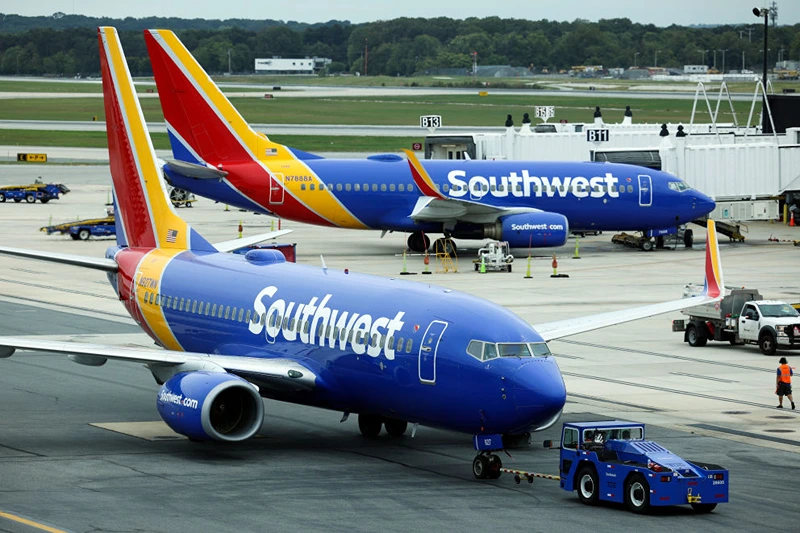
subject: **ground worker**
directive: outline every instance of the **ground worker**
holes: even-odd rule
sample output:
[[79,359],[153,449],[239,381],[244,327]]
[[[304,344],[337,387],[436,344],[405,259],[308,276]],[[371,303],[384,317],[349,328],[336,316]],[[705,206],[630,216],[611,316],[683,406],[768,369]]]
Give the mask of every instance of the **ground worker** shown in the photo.
[[780,365],[777,370],[776,385],[776,393],[779,398],[779,404],[776,408],[783,408],[783,397],[786,395],[791,403],[791,408],[795,410],[795,404],[792,397],[791,378],[793,374],[792,368],[788,364],[786,358],[782,357],[779,361]]

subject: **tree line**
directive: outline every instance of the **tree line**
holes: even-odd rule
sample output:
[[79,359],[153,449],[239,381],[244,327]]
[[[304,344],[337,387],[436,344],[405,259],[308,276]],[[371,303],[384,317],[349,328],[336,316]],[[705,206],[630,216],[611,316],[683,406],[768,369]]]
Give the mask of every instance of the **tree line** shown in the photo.
[[[96,27],[102,25],[115,26],[119,31],[131,72],[138,77],[152,74],[142,32],[146,28],[172,28],[209,73],[253,73],[255,58],[286,57],[326,57],[333,60],[326,73],[344,72],[374,75],[411,76],[442,68],[472,69],[474,53],[479,65],[508,65],[552,72],[578,65],[598,65],[627,68],[633,65],[681,68],[686,64],[705,64],[722,70],[723,52],[726,70],[742,68],[743,54],[745,68],[760,71],[763,46],[763,25],[754,18],[753,24],[736,26],[683,27],[632,23],[628,18],[602,19],[596,23],[580,19],[570,22],[495,18],[403,18],[359,24],[337,21],[314,24],[268,20],[147,18],[105,19],[59,14],[49,17],[26,17],[0,14],[0,75],[97,76],[99,72]],[[769,66],[779,59],[800,59],[800,23],[769,28]]]

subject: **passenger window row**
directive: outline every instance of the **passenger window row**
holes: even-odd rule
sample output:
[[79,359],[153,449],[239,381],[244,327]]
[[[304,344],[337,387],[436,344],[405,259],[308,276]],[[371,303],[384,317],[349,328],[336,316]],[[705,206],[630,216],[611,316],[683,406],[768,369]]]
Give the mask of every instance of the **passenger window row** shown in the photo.
[[[406,191],[410,192],[414,190],[412,184],[378,184],[374,183],[336,184],[319,184],[317,188],[315,183],[301,183],[300,188],[304,191],[325,190],[365,192],[383,192]],[[544,191],[566,193],[569,189],[578,192],[592,192],[596,193],[615,192],[625,193],[626,185],[597,186],[591,187],[584,185],[569,187],[565,186],[557,187],[544,187],[536,185],[530,189],[536,194],[540,194]],[[481,184],[478,189],[482,192],[523,192],[523,185],[518,183],[514,186]],[[452,192],[467,192],[467,185],[453,185]],[[435,184],[437,190],[447,192],[451,190],[450,184],[446,183],[442,185]],[[633,193],[633,186],[629,184],[627,188],[628,193]]]
[[[163,296],[157,293],[146,291],[143,300],[147,304],[189,313],[220,318],[233,321],[259,323],[264,326],[267,320],[267,313],[258,314],[249,309],[240,308],[207,302],[170,296]],[[319,321],[315,337],[335,338],[344,343],[365,344],[369,341],[369,346],[374,347],[380,346],[385,349],[408,353],[412,352],[414,343],[412,338],[396,337],[388,337],[374,333],[370,339],[365,332],[356,332],[352,330],[345,336],[347,330],[330,324],[325,327],[325,322]],[[277,326],[284,331],[307,334],[310,330],[312,319],[307,319],[303,321],[288,316],[282,317],[276,313],[271,313],[268,326],[273,329]]]

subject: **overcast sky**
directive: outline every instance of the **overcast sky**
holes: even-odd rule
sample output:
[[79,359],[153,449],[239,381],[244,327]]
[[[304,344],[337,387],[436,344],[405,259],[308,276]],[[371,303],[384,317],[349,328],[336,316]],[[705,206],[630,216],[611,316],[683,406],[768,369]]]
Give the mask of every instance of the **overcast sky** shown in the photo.
[[[312,23],[338,19],[356,23],[397,18],[402,16],[428,18],[440,16],[455,18],[498,16],[504,18],[541,19],[572,21],[578,18],[596,21],[602,18],[626,17],[637,23],[652,23],[660,26],[700,24],[754,24],[759,22],[752,13],[752,7],[771,4],[772,0],[554,0],[545,2],[538,0],[503,0],[499,2],[468,0],[401,1],[373,0],[364,1],[298,0],[291,1],[239,0],[230,3],[192,0],[132,0],[115,2],[106,0],[1,0],[0,12],[31,16],[51,15],[56,12],[113,18],[158,16],[165,17],[218,19],[234,18],[288,20]],[[800,20],[800,0],[779,0],[778,5],[778,24],[797,24]]]

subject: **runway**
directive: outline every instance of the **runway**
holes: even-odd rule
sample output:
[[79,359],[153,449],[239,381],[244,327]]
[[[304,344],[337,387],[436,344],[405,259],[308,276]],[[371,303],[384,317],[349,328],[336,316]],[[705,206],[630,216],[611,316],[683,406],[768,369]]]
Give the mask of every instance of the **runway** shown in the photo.
[[[756,347],[711,343],[705,348],[691,348],[669,327],[674,313],[552,342],[569,393],[564,420],[619,418],[648,423],[648,437],[687,459],[717,463],[731,470],[731,501],[708,515],[696,515],[686,506],[657,511],[653,516],[636,516],[617,506],[585,507],[548,479],[517,485],[507,476],[491,482],[472,478],[470,436],[420,427],[416,437],[362,439],[354,417],[340,424],[341,413],[266,401],[266,418],[260,437],[239,445],[197,444],[170,433],[159,421],[155,406],[158,387],[145,367],[111,362],[99,368],[76,365],[63,357],[22,352],[0,362],[0,531],[29,532],[44,530],[32,523],[63,531],[410,531],[417,530],[462,531],[527,529],[547,532],[648,530],[656,533],[689,530],[749,532],[774,524],[777,509],[788,526],[800,520],[800,500],[791,496],[800,449],[799,412],[775,410],[774,379],[777,357],[762,356]],[[533,254],[531,280],[523,279],[524,251],[512,273],[474,273],[471,261],[479,242],[459,241],[459,272],[418,279],[483,296],[508,307],[532,324],[677,298],[685,283],[702,281],[703,246],[645,253],[611,244],[606,234],[580,239],[581,260],[572,260],[574,241],[556,251],[565,280],[550,278],[550,252]],[[33,335],[121,345],[153,346],[127,316],[102,272],[0,256],[0,335]],[[112,240],[77,241],[37,231],[52,217],[53,223],[100,214],[110,189],[107,166],[46,167],[48,181],[63,181],[73,192],[46,205],[5,203],[0,208],[0,244],[100,257]],[[754,287],[770,298],[800,301],[795,282],[798,247],[766,241],[770,235],[787,240],[800,237],[800,228],[755,223],[743,244],[722,243],[721,251],[726,284]],[[283,222],[283,227],[295,230],[284,239],[298,244],[298,262],[320,266],[320,253],[328,267],[396,277],[401,267],[405,235],[328,229]],[[194,208],[178,210],[211,243],[233,238],[240,219],[248,236],[269,229],[272,220],[199,199]],[[502,458],[506,467],[556,474],[558,452],[541,448],[542,439],[558,439],[560,425],[534,436],[532,445]],[[24,178],[42,168],[0,165],[0,185]],[[421,271],[421,257],[408,257],[409,271]],[[703,229],[695,228],[696,242],[701,243]],[[783,353],[794,364],[795,354]]]

